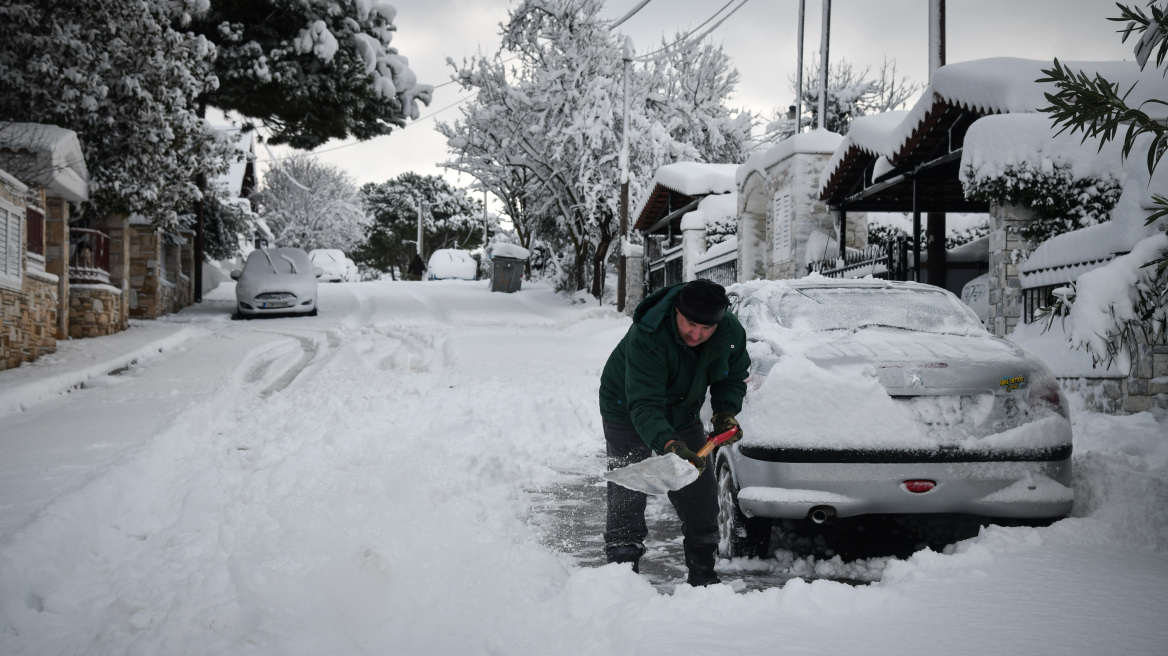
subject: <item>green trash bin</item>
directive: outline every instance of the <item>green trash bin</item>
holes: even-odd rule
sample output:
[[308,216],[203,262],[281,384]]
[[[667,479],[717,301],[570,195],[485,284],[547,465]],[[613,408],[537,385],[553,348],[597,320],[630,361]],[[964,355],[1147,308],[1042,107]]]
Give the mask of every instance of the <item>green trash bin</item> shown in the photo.
[[525,266],[525,260],[510,257],[498,256],[493,256],[491,274],[491,292],[499,292],[512,293],[520,290]]

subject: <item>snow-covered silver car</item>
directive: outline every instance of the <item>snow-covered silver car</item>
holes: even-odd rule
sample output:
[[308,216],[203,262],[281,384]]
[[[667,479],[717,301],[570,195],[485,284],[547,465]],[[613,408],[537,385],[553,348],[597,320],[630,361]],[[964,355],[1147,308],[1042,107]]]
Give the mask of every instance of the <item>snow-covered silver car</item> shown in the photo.
[[974,312],[948,291],[930,285],[876,280],[836,280],[817,276],[798,280],[748,282],[730,288],[736,313],[746,329],[752,364],[741,420],[745,437],[733,447],[718,449],[720,552],[726,557],[760,554],[766,550],[774,520],[821,522],[862,515],[956,513],[992,518],[1047,519],[1065,516],[1072,508],[1071,470],[1072,436],[1067,403],[1050,368],[1024,348],[987,332]]
[[317,279],[322,273],[321,268],[313,266],[304,250],[297,248],[271,248],[256,250],[250,253],[242,270],[231,271],[231,277],[236,280],[237,313],[240,317],[249,317],[271,315],[304,314],[314,317],[317,313]]
[[317,267],[321,268],[322,274],[319,279],[320,282],[347,282],[350,278],[349,267],[352,261],[347,258],[344,252],[338,249],[314,249],[308,253],[309,260]]

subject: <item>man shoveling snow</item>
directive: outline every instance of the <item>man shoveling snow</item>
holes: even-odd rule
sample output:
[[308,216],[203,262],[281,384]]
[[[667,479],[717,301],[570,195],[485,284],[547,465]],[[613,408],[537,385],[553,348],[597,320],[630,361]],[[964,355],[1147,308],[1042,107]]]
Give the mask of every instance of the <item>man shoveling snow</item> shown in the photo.
[[[744,329],[733,314],[726,311],[729,303],[723,286],[701,279],[660,289],[640,303],[633,314],[633,324],[610,356],[603,370],[599,397],[607,450],[609,471],[650,458],[654,453],[672,453],[692,464],[700,473],[696,481],[668,495],[683,525],[684,549],[690,585],[701,586],[720,582],[714,568],[717,545],[717,506],[715,472],[697,452],[706,440],[699,414],[709,389],[715,434],[738,428],[735,416],[741,409],[749,363]],[[607,489],[608,509],[604,548],[609,562],[629,562],[637,572],[640,557],[644,554],[646,494],[609,481]],[[740,430],[727,444],[741,438]]]

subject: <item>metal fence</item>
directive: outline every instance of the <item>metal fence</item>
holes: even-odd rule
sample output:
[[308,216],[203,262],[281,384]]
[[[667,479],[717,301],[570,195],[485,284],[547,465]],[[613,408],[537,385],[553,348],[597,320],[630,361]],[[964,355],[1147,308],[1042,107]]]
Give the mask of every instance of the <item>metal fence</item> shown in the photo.
[[695,268],[695,277],[702,278],[708,279],[725,287],[735,284],[738,276],[737,267],[737,258],[735,257],[724,261],[721,258],[713,260],[714,264],[700,263]]
[[858,278],[870,275],[876,278],[892,280],[909,280],[908,259],[908,250],[909,242],[907,238],[899,238],[882,245],[872,245],[863,249],[847,251],[842,260],[836,258],[819,260],[808,265],[808,272],[835,278]]
[[76,228],[70,228],[70,245],[69,276],[71,284],[109,284],[110,254],[110,238],[105,234],[95,230]]

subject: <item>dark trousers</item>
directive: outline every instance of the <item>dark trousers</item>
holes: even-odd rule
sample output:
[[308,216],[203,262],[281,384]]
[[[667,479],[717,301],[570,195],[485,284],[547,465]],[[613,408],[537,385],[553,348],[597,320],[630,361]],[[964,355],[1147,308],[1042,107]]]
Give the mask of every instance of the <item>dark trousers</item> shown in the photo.
[[[718,537],[717,520],[718,510],[714,469],[711,461],[697,480],[680,490],[668,492],[668,496],[682,523],[684,550],[690,585],[704,585],[717,580],[714,568]],[[608,481],[607,486],[607,518],[605,536],[605,551],[609,562],[632,562],[636,572],[639,558],[645,552],[644,543],[647,532],[644,515],[648,496]],[[607,450],[609,470],[626,466],[654,455],[632,426],[605,421],[603,425]],[[696,453],[705,443],[705,431],[699,422],[678,432],[675,436]]]

